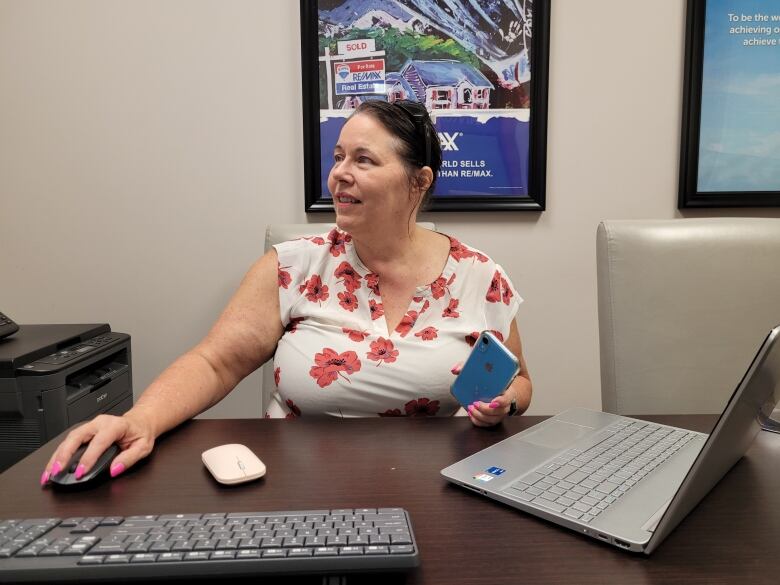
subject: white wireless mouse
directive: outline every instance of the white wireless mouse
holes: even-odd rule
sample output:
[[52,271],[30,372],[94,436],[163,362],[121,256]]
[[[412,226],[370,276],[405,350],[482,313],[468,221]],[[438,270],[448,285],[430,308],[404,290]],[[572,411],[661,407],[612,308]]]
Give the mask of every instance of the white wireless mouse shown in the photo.
[[204,464],[218,482],[229,485],[241,483],[257,479],[265,475],[266,471],[266,466],[249,448],[241,444],[226,444],[209,449],[202,453],[202,460]]

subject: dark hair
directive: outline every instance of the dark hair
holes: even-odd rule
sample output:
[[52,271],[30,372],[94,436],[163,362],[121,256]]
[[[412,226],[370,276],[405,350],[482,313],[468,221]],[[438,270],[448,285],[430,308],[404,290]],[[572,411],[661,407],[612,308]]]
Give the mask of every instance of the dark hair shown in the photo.
[[425,166],[430,167],[433,173],[432,183],[423,195],[420,208],[424,209],[433,191],[442,161],[442,152],[437,133],[425,106],[418,102],[407,100],[398,100],[392,103],[381,100],[369,100],[360,104],[352,115],[368,114],[378,121],[394,136],[399,140],[401,147],[399,154],[409,169],[419,169]]

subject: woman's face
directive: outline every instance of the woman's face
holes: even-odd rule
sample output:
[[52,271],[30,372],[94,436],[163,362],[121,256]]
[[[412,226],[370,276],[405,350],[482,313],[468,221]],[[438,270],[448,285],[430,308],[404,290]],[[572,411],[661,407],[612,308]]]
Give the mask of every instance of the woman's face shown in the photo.
[[369,115],[359,114],[350,118],[343,127],[334,151],[334,162],[328,178],[328,187],[333,198],[339,228],[346,231],[370,234],[383,227],[396,226],[406,226],[420,194],[412,194],[410,181],[403,161],[398,154],[399,140],[388,132],[382,124]]

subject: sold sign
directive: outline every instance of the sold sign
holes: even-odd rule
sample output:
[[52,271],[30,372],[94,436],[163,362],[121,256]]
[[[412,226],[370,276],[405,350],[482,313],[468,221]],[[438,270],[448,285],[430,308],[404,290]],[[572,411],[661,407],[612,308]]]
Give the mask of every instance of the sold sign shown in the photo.
[[354,57],[357,56],[361,56],[375,51],[375,39],[354,39],[356,40],[344,41],[339,41],[337,50],[339,55]]

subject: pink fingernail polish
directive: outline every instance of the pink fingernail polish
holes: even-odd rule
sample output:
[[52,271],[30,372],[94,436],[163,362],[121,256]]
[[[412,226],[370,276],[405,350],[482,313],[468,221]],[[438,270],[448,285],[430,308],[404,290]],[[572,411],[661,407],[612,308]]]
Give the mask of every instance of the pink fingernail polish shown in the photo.
[[110,475],[112,478],[117,476],[122,473],[125,469],[125,468],[124,464],[120,463],[116,463],[118,464],[113,465],[110,470]]
[[50,474],[48,471],[44,471],[41,476],[40,481],[40,485],[42,486],[46,484],[49,480],[50,476]]
[[492,401],[489,406],[491,407],[489,408],[496,408],[499,406],[499,402],[497,401]]
[[62,469],[61,464],[57,461],[55,461],[51,469],[50,475],[53,476],[57,475]]
[[467,410],[470,415],[471,413],[474,408],[473,404],[469,405]]
[[79,464],[76,470],[75,475],[75,479],[78,480],[84,475],[85,471],[85,467],[83,464]]

